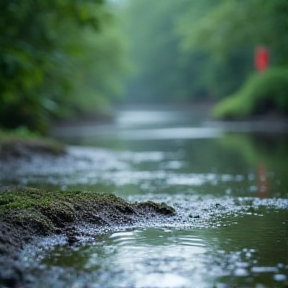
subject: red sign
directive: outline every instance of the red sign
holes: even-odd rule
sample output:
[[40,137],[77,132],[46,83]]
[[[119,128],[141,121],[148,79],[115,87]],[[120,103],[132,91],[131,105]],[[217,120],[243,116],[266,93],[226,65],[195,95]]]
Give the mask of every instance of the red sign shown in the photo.
[[263,48],[262,46],[257,48],[255,58],[255,65],[257,70],[261,72],[262,72],[268,67],[269,61],[269,54],[268,50],[264,47]]

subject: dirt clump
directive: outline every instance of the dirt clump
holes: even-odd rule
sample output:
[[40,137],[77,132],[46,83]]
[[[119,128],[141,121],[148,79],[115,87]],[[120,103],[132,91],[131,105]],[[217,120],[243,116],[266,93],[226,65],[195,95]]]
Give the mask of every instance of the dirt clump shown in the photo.
[[0,190],[0,287],[16,287],[25,281],[24,272],[21,266],[19,255],[20,251],[35,237],[42,237],[56,235],[65,235],[68,245],[73,245],[83,235],[78,231],[78,227],[88,224],[94,225],[95,231],[101,227],[124,226],[135,225],[143,220],[147,221],[175,215],[175,209],[163,203],[159,204],[150,201],[138,203],[130,203],[114,195],[98,193],[90,191],[50,191],[33,188],[13,187]]

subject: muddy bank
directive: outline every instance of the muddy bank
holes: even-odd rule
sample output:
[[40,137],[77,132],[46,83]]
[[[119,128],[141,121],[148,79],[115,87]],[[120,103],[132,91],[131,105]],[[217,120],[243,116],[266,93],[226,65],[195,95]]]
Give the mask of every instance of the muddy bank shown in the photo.
[[165,217],[173,216],[176,212],[173,208],[164,204],[158,204],[150,201],[138,203],[129,203],[120,198],[113,195],[101,194],[89,191],[48,191],[32,188],[20,188],[15,187],[2,189],[0,195],[0,287],[16,287],[25,283],[27,274],[22,267],[19,254],[26,245],[37,237],[42,237],[56,235],[64,236],[68,245],[73,245],[83,237],[85,237],[85,230],[79,228],[88,224],[95,229],[95,233],[102,227],[117,227],[133,225],[145,221],[153,221]]
[[14,158],[31,158],[37,155],[48,156],[46,155],[58,156],[65,155],[66,151],[66,147],[62,144],[54,139],[37,137],[23,136],[13,134],[8,132],[6,133],[0,133],[0,161],[7,160],[11,160]]

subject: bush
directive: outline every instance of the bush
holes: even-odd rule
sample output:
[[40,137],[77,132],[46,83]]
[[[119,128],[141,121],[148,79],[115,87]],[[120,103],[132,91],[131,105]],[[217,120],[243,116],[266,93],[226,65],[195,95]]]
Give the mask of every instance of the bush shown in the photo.
[[223,119],[240,119],[246,117],[265,114],[271,112],[275,112],[281,114],[288,115],[288,68],[272,68],[262,73],[253,74],[244,84],[240,90],[222,101],[214,108],[213,113],[214,118]]
[[43,134],[47,133],[51,120],[90,113],[105,113],[116,95],[120,94],[122,77],[126,63],[125,57],[126,49],[125,42],[111,8],[105,0],[83,0],[79,1],[63,0],[29,0],[25,1],[13,0],[0,0],[0,7],[0,128],[13,129],[23,126]]

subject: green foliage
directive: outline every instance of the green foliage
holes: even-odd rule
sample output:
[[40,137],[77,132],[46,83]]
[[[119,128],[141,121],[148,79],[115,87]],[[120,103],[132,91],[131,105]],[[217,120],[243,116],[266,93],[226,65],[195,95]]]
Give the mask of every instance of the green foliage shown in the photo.
[[42,0],[1,0],[0,5],[0,126],[10,128],[25,126],[30,129],[43,132],[47,131],[51,118],[59,118],[90,114],[109,114],[111,103],[117,101],[122,89],[123,76],[129,68],[125,56],[128,49],[123,31],[130,37],[130,50],[136,73],[129,80],[127,92],[129,101],[142,102],[174,103],[209,98],[219,99],[237,91],[253,70],[253,57],[255,47],[260,44],[267,46],[271,53],[271,66],[288,66],[288,37],[286,32],[288,28],[288,2],[284,0],[267,1],[263,0],[248,1],[226,0],[127,0],[121,7],[121,14],[126,22],[125,30],[121,31],[122,23],[118,22],[109,5],[102,0],[85,0],[81,1],[59,0],[46,1]]
[[254,50],[259,45],[265,45],[271,52],[271,66],[281,65],[285,66],[288,60],[287,54],[288,48],[288,37],[286,32],[288,28],[288,2],[284,0],[269,1],[265,0],[220,0],[177,0],[161,0],[157,1],[147,0],[126,0],[125,14],[131,45],[132,56],[137,72],[129,82],[128,89],[130,100],[146,102],[186,102],[191,100],[209,98],[219,99],[233,93],[238,90],[246,79],[254,70]]
[[70,94],[70,102],[65,106],[66,110],[62,109],[62,112],[68,114],[74,113],[82,115],[88,112],[105,116],[111,116],[111,101],[117,101],[122,93],[123,87],[122,83],[125,73],[129,71],[130,67],[124,56],[127,49],[124,39],[125,38],[117,27],[122,26],[115,19],[111,19],[101,26],[101,33],[96,34],[92,31],[85,31],[82,34],[82,42],[85,43],[85,53],[82,53],[78,58],[74,60],[77,69],[74,70],[73,79],[73,90]]
[[[208,51],[215,57],[224,57],[237,47],[243,49],[247,48],[252,49],[260,44],[265,45],[271,50],[275,63],[283,63],[287,62],[287,53],[288,37],[286,32],[288,27],[287,10],[288,12],[288,2],[284,0],[267,1],[265,0],[244,1],[232,0],[222,0],[201,19],[193,30],[183,29],[181,31],[183,38],[183,46],[187,49],[194,49],[195,46],[199,46]],[[183,21],[187,28],[189,24],[189,19],[185,19]]]
[[155,1],[151,0],[139,0],[135,1],[129,1],[124,12],[124,17],[126,21],[126,30],[131,42],[131,57],[134,63],[136,73],[129,83],[128,92],[131,101],[150,102],[155,100],[169,102],[176,94],[181,99],[182,90],[185,89],[185,85],[180,85],[182,76],[179,72],[180,68],[178,43],[177,36],[173,33],[175,18],[178,14],[182,4],[181,2],[166,0]]
[[[248,71],[253,70],[253,56],[250,49],[241,46],[231,51],[223,57],[214,57],[209,49],[195,42],[191,46],[185,44],[197,28],[206,15],[217,8],[221,2],[216,0],[190,1],[185,0],[175,1],[171,0],[151,1],[138,0],[136,1],[128,1],[125,17],[127,22],[127,30],[131,40],[132,56],[137,72],[133,79],[130,79],[128,92],[130,100],[146,102],[185,102],[199,99],[221,97],[231,93],[241,85]],[[148,10],[147,7],[154,7]]]
[[[115,92],[110,86],[116,85],[112,83],[119,76],[114,72],[111,82],[107,83],[105,77],[96,77],[100,74],[109,74],[103,71],[103,64],[98,67],[99,59],[107,64],[106,70],[119,72],[121,69],[118,57],[123,57],[122,50],[115,49],[116,53],[111,49],[104,46],[109,44],[102,39],[111,37],[110,46],[119,44],[117,39],[106,35],[105,23],[111,22],[111,14],[106,7],[103,0],[86,0],[82,1],[56,0],[47,1],[41,0],[30,0],[26,1],[12,0],[2,0],[0,4],[0,29],[1,33],[0,44],[0,125],[9,128],[14,128],[20,126],[26,126],[33,130],[44,132],[48,129],[49,119],[56,116],[61,117],[72,107],[63,109],[69,102],[69,106],[82,106],[69,94],[77,88],[76,84],[84,86],[80,81],[74,79],[76,75],[85,73],[100,85],[104,86],[102,97],[106,97],[107,90]],[[83,57],[86,53],[94,67],[85,67]],[[89,107],[89,112],[98,104],[95,100]],[[85,90],[77,98],[86,99]],[[93,37],[93,45],[90,43]],[[95,94],[97,96],[97,86]]]
[[263,73],[256,73],[248,79],[242,88],[238,92],[219,103],[214,109],[213,115],[217,118],[232,119],[237,119],[253,115],[264,114],[264,113],[276,111],[280,113],[288,115],[288,68],[274,68],[268,70]]

